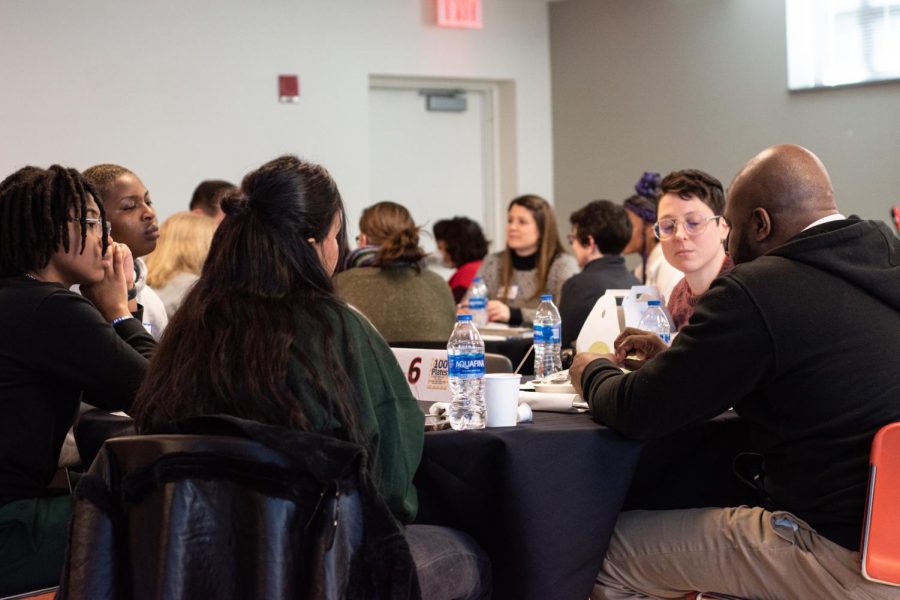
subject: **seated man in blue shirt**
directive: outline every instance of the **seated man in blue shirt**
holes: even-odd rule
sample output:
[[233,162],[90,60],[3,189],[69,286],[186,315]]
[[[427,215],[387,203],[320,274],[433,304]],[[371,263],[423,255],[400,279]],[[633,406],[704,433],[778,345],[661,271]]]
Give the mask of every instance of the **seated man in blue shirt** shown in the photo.
[[[578,354],[571,370],[573,383],[588,402],[594,419],[636,439],[655,439],[733,408],[746,420],[762,455],[759,506],[661,511],[635,511],[621,514],[594,591],[594,598],[676,597],[696,591],[722,593],[744,598],[897,598],[897,589],[864,580],[859,571],[858,550],[867,486],[869,447],[877,429],[900,418],[900,371],[886,362],[900,353],[900,240],[881,222],[842,217],[834,203],[830,179],[820,160],[805,148],[787,145],[771,147],[750,161],[733,180],[724,215],[731,229],[727,245],[737,267],[716,280],[700,301],[693,316],[667,351],[646,334],[627,332],[617,340],[615,355]],[[635,352],[643,362],[639,369],[624,375],[617,365]]]

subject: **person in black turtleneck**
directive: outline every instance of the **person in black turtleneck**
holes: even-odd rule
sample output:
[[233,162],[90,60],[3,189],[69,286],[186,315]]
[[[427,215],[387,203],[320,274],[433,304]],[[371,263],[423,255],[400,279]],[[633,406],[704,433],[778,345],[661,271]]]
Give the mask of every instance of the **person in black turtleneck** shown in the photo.
[[539,196],[526,195],[514,199],[509,205],[507,224],[507,246],[503,251],[486,256],[478,273],[486,284],[488,291],[488,314],[490,321],[508,323],[512,325],[531,325],[541,294],[550,293],[558,301],[564,283],[579,270],[574,258],[566,253],[559,239],[555,218],[549,203]]

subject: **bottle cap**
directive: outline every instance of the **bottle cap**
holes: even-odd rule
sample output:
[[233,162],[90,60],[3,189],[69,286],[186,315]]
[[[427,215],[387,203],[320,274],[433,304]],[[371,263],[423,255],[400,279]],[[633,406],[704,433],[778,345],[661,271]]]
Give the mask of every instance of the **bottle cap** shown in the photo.
[[483,279],[479,276],[475,276],[472,281],[473,283],[477,282],[481,282],[482,280]]
[[649,300],[648,303],[648,307],[655,306],[660,306],[661,304],[660,300]]
[[472,320],[472,315],[470,314],[459,314],[457,317],[457,321],[460,322],[467,322]]
[[553,298],[552,294],[544,294],[540,296],[541,301],[551,301],[554,299]]

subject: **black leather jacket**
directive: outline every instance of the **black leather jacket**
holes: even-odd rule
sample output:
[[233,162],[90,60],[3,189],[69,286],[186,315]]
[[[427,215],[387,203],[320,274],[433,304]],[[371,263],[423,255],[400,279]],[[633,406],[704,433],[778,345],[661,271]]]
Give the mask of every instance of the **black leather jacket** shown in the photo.
[[364,448],[326,436],[269,426],[226,416],[194,418],[172,427],[168,434],[109,439],[78,487],[65,568],[58,597],[62,599],[141,598],[313,598],[317,599],[420,598],[415,567],[401,529],[367,475]]

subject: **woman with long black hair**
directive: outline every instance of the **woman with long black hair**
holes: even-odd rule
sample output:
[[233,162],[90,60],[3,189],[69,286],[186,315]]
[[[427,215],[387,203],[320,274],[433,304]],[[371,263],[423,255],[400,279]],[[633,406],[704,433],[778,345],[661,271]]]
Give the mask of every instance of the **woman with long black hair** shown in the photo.
[[[286,155],[264,165],[244,178],[240,191],[221,201],[226,216],[215,235],[201,275],[170,322],[133,411],[139,432],[148,432],[172,422],[200,415],[225,414],[266,424],[327,434],[368,448],[372,474],[393,515],[403,524],[412,521],[418,506],[412,479],[422,454],[424,418],[388,345],[367,320],[336,297],[330,277],[346,249],[345,219],[341,197],[333,180],[323,167]],[[477,598],[489,592],[489,569],[484,568],[482,553],[467,536],[446,529],[410,525],[405,532],[417,569],[424,598]],[[432,551],[435,529],[441,537],[440,558]]]

